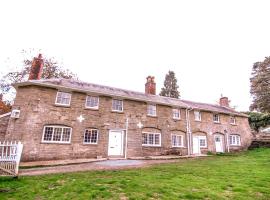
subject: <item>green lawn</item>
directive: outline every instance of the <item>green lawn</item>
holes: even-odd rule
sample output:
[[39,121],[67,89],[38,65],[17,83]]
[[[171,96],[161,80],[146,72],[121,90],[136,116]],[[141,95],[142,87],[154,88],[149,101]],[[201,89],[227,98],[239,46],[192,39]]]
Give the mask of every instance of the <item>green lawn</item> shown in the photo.
[[216,199],[270,199],[270,149],[259,149],[233,155],[223,155],[191,160],[186,160],[175,163],[165,164],[142,169],[138,169],[115,171],[94,171],[90,172],[52,175],[29,177],[20,177],[18,180],[5,177],[0,178],[0,199],[65,199]]

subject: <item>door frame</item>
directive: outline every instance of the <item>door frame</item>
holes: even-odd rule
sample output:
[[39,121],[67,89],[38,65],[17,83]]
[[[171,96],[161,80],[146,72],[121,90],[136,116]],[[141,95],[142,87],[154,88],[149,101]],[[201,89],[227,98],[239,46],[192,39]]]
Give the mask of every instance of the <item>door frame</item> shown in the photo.
[[[124,135],[125,133],[123,129],[111,129],[110,131],[109,129],[108,140],[108,150],[107,152],[108,156],[112,156],[115,157],[113,156],[118,157],[116,156],[122,157],[124,154]],[[119,155],[110,155],[110,150],[109,152],[110,148],[110,144],[109,146],[110,142],[110,134],[113,132],[119,132],[121,135],[121,151]]]
[[[200,142],[199,137],[200,136],[193,136],[192,139],[192,153],[195,154],[201,154]],[[197,139],[198,143],[198,153],[194,153],[194,139]]]

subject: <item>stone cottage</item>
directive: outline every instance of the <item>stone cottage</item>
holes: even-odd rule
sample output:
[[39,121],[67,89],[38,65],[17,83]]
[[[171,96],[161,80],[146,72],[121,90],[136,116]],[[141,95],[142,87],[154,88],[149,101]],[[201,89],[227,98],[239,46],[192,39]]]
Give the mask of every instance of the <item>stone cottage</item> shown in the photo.
[[59,79],[40,80],[43,63],[41,56],[34,59],[28,81],[15,84],[17,94],[12,112],[16,113],[9,121],[5,140],[20,140],[24,145],[22,159],[26,161],[59,159],[109,157],[126,158],[138,156],[164,155],[173,154],[187,155],[211,152],[226,152],[242,150],[248,148],[252,137],[247,116],[229,107],[228,97],[222,97],[219,105],[214,105],[164,97],[156,95],[156,86],[154,77],[148,76],[145,86],[145,93],[131,91],[73,80]]

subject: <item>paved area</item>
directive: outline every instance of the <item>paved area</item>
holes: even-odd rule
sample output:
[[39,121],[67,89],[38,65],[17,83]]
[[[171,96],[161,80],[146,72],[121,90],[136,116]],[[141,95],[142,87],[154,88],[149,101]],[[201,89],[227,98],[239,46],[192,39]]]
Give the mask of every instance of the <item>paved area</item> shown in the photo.
[[[42,175],[60,173],[64,173],[79,172],[83,171],[102,170],[118,170],[125,169],[138,168],[142,168],[160,164],[165,163],[180,162],[187,159],[177,159],[172,160],[112,160],[96,162],[86,163],[76,164],[66,165],[52,166],[40,167],[25,169],[20,169],[19,171],[19,175],[22,176],[27,176]],[[189,159],[193,159],[195,158],[191,158]]]
[[108,161],[104,161],[95,163],[97,165],[112,167],[130,166],[142,165],[144,162],[145,161],[135,160],[106,160]]
[[[37,161],[31,165],[27,165],[27,162],[22,166],[26,167],[30,167],[32,168],[19,169],[19,175],[22,176],[43,175],[48,174],[62,173],[79,172],[83,171],[102,170],[117,170],[135,168],[140,168],[147,167],[164,163],[171,163],[176,162],[180,163],[188,159],[202,159],[207,156],[204,155],[202,156],[183,157],[176,159],[161,159],[131,160],[127,159],[117,160],[118,159],[112,160],[106,160],[102,159],[96,160],[98,159],[83,160],[83,163],[73,163],[60,161],[54,161],[60,163],[55,163],[53,164],[57,164],[61,163],[60,165],[52,166],[48,165],[53,163],[51,161],[45,161],[48,166],[44,166],[40,167],[42,163]],[[31,167],[32,166],[40,166],[38,167]],[[78,161],[75,160],[74,162]]]

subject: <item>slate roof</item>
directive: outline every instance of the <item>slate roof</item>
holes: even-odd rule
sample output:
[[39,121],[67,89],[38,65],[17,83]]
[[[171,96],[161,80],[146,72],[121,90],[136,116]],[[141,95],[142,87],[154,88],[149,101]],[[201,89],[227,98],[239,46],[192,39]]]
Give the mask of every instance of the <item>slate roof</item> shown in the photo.
[[70,79],[65,79],[59,78],[61,79],[52,79],[30,80],[23,82],[14,84],[14,88],[15,87],[30,85],[36,85],[54,88],[62,89],[66,89],[72,91],[77,91],[81,92],[92,93],[100,95],[109,96],[140,101],[159,104],[163,105],[174,106],[185,108],[190,108],[209,111],[220,113],[223,113],[235,115],[242,116],[246,117],[247,115],[237,112],[230,108],[222,107],[218,105],[208,104],[204,103],[200,103],[184,100],[166,97],[161,96],[157,95],[153,95],[127,90],[117,88],[84,82],[76,80]]

